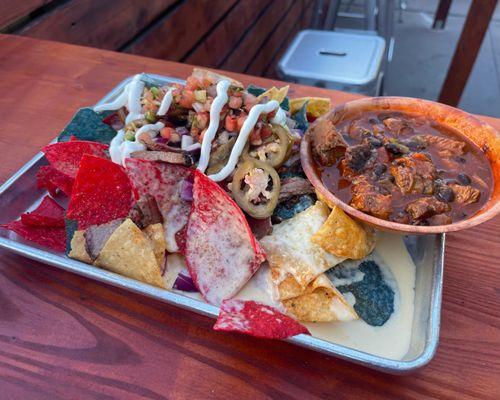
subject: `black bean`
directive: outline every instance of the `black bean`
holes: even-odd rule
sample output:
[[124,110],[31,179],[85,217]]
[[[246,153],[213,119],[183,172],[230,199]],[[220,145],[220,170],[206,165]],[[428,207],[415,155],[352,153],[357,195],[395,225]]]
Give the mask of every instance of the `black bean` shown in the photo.
[[373,171],[374,171],[374,173],[377,178],[381,176],[387,169],[386,165],[382,164],[376,164]]
[[371,124],[374,125],[379,123],[380,121],[378,119],[374,118],[371,118],[367,121]]
[[471,179],[470,178],[467,174],[463,173],[459,173],[457,176],[457,180],[460,185],[468,185],[471,183]]
[[439,185],[441,186],[437,186],[435,195],[438,200],[445,202],[453,202],[455,197],[453,190],[449,187],[445,185]]
[[391,153],[395,155],[405,154],[409,152],[409,148],[406,146],[399,143],[389,143],[385,145],[385,147],[389,153]]
[[368,140],[369,144],[374,148],[378,148],[382,146],[383,144],[382,140],[375,137],[372,137],[368,138]]

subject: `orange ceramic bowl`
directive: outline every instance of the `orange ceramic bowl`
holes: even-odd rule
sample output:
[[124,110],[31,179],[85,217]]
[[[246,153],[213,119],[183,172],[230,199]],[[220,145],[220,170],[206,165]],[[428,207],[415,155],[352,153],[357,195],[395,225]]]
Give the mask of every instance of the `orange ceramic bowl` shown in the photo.
[[365,98],[348,102],[333,109],[323,117],[332,120],[334,124],[357,113],[369,111],[397,111],[422,116],[454,129],[463,136],[468,138],[480,148],[488,159],[493,172],[494,185],[490,198],[480,211],[466,219],[448,225],[434,226],[420,226],[397,223],[372,216],[356,209],[345,203],[323,185],[321,178],[315,169],[311,151],[311,139],[309,129],[301,142],[301,160],[302,166],[307,176],[317,191],[329,202],[341,207],[346,213],[359,220],[378,229],[382,230],[413,234],[433,234],[463,230],[485,222],[500,213],[500,136],[496,130],[468,113],[449,106],[427,100],[399,97],[378,97],[376,98]]

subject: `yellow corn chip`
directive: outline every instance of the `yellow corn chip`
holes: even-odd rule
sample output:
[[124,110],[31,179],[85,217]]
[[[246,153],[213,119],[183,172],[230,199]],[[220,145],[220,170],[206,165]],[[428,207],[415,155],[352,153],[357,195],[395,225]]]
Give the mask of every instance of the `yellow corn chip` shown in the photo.
[[92,260],[86,250],[85,243],[84,232],[86,232],[82,230],[78,230],[80,231],[75,231],[73,237],[71,241],[71,249],[68,255],[70,257],[86,263],[92,264]]
[[315,193],[317,197],[317,199],[325,204],[331,209],[332,209],[337,206],[329,200],[324,196],[317,190],[315,188]]
[[259,100],[265,97],[266,97],[270,100],[277,100],[280,105],[287,95],[290,86],[286,86],[279,89],[273,86],[273,87],[269,89],[265,92],[258,96]]
[[305,102],[308,101],[306,108],[306,112],[311,115],[315,117],[319,117],[323,115],[329,111],[331,106],[330,98],[306,97],[302,98],[296,98],[290,100],[290,112],[292,115],[301,109]]
[[95,265],[130,278],[138,280],[159,287],[164,287],[160,268],[157,263],[153,249],[148,238],[130,219],[126,219],[112,234],[104,246],[95,262]]
[[163,225],[160,223],[150,225],[143,229],[143,231],[149,239],[158,265],[161,269],[163,265],[166,249],[166,242],[165,238]]
[[287,220],[273,227],[273,233],[261,239],[260,243],[265,250],[272,273],[273,282],[279,289],[281,299],[296,295],[302,292],[309,283],[320,274],[344,260],[330,254],[321,247],[311,241],[313,234],[321,227],[328,217],[329,209],[322,202],[317,202],[315,205]]
[[297,297],[283,301],[283,303],[289,313],[295,316],[299,321],[308,322],[348,321],[354,320],[359,318],[356,312],[347,302],[343,296],[332,284],[325,274],[320,274],[314,281],[309,284],[304,293]]
[[316,233],[312,236],[311,241],[330,253],[338,257],[356,259],[360,259],[365,257],[373,250],[375,243],[372,231],[350,218],[341,208],[334,206],[326,221]]

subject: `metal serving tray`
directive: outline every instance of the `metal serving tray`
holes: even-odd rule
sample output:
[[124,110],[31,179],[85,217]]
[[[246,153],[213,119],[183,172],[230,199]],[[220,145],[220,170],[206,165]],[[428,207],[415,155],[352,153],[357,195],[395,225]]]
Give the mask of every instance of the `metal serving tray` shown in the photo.
[[[428,363],[434,355],[438,344],[439,333],[445,237],[441,235],[409,236],[405,238],[405,242],[416,266],[415,299],[415,311],[410,349],[402,360],[393,360],[370,354],[310,336],[300,335],[287,340],[300,346],[386,372],[396,374],[407,373]],[[24,240],[13,233],[0,227],[0,247],[41,262],[102,282],[153,298],[216,319],[219,308],[185,296],[181,294],[161,289],[122,276],[69,258],[63,254],[51,251]],[[36,187],[36,173],[40,166],[48,164],[41,153],[39,153],[18,171],[0,187],[0,223],[5,223],[16,219],[24,212],[33,208],[47,192]],[[97,104],[107,102],[115,97],[132,78],[130,77],[122,82]],[[184,81],[157,75],[147,74],[147,78],[160,84],[175,82],[183,83]]]

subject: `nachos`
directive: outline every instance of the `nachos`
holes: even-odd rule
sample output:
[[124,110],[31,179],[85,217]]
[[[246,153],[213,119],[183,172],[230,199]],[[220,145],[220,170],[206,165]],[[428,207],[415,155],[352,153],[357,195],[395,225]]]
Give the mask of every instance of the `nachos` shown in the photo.
[[[176,83],[160,85],[144,74],[137,75],[109,102],[80,110],[60,135],[58,142],[43,148],[48,163],[37,174],[38,185],[50,192],[38,208],[4,227],[27,239],[57,251],[67,251],[69,257],[163,289],[197,293],[207,302],[222,308],[215,330],[244,332],[259,337],[282,338],[309,332],[300,322],[350,321],[359,317],[324,273],[347,258],[360,259],[372,251],[374,242],[372,232],[352,220],[339,209],[331,209],[316,196],[300,165],[299,144],[308,123],[329,110],[329,99],[309,98],[289,99],[287,87],[266,89],[244,84],[211,71],[195,69],[185,84]],[[260,268],[269,280],[272,305],[237,298]],[[63,196],[69,197],[67,210],[60,206],[57,199]]]

